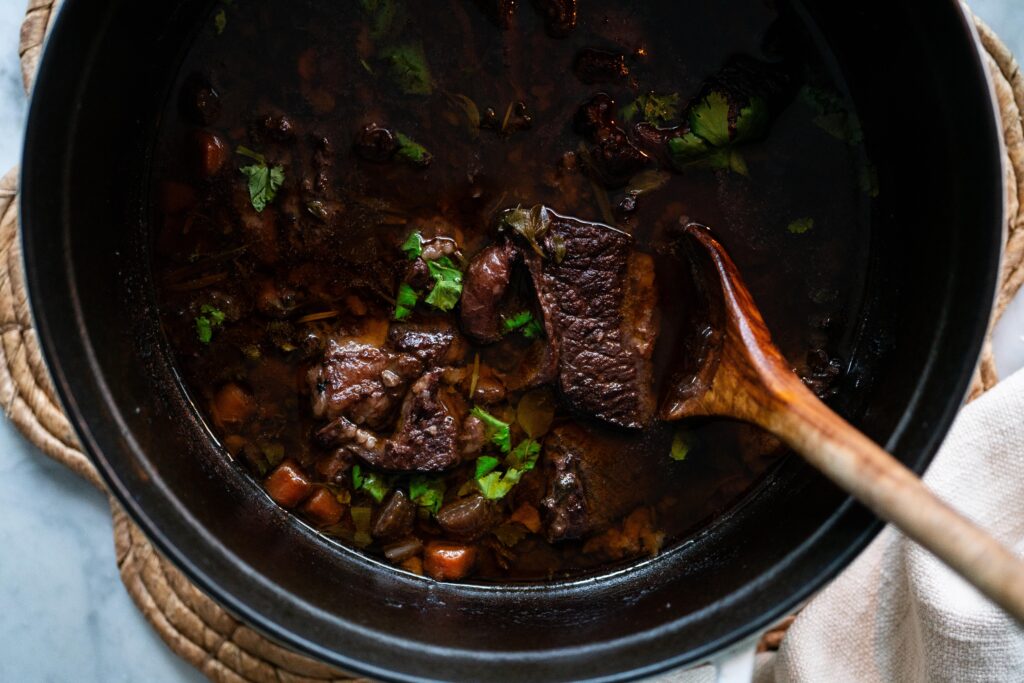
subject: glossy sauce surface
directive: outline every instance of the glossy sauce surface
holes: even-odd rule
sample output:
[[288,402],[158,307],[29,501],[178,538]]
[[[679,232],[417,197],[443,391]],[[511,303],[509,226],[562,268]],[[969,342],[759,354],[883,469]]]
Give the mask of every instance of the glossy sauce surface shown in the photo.
[[[521,3],[509,29],[474,2],[317,2],[268,0],[248,7],[217,3],[185,57],[176,91],[162,119],[152,193],[157,229],[154,263],[164,328],[177,356],[183,380],[226,450],[267,487],[272,497],[330,536],[436,578],[539,579],[575,574],[653,554],[701,529],[741,498],[783,453],[772,440],[750,427],[719,421],[622,431],[571,411],[550,387],[516,391],[508,380],[535,341],[514,332],[495,344],[464,343],[445,364],[455,412],[477,406],[510,424],[512,447],[534,439],[540,448],[538,462],[506,496],[492,501],[485,533],[453,534],[438,524],[436,509],[478,496],[479,456],[505,457],[492,442],[451,470],[423,475],[442,496],[434,506],[415,504],[415,520],[397,536],[372,533],[396,491],[414,497],[412,473],[379,472],[318,442],[310,377],[331,341],[384,347],[395,324],[395,300],[409,259],[400,247],[412,233],[455,240],[459,269],[496,240],[502,211],[544,204],[563,214],[616,226],[634,236],[636,250],[654,258],[662,324],[654,359],[657,379],[671,377],[680,326],[687,323],[689,294],[671,246],[671,228],[691,220],[711,226],[737,262],[781,349],[814,389],[827,396],[850,359],[866,272],[867,208],[874,190],[851,110],[810,35],[790,11],[752,0],[711,3],[582,1],[572,30],[554,30],[532,3]],[[787,83],[772,103],[767,133],[729,148],[728,157],[675,166],[653,150],[647,166],[622,183],[592,172],[590,143],[574,121],[582,105],[601,92],[613,99],[616,122],[639,147],[641,112],[629,117],[629,106],[645,94],[679,95],[669,125],[679,124],[736,54],[755,60]],[[544,497],[551,431],[573,425],[622,458],[607,478],[610,500],[632,485],[632,461],[653,459],[659,485],[641,493],[642,503],[583,538],[552,542],[545,531]],[[368,125],[404,135],[430,153],[429,165],[393,153],[378,161],[366,138]],[[588,48],[621,58],[628,76],[593,84],[579,63]],[[261,212],[249,183],[261,159],[284,178]],[[429,68],[428,84],[395,72],[395,49],[410,50]],[[420,302],[406,322],[458,326],[457,311],[442,311]],[[552,412],[551,426],[536,434],[524,418],[523,396]],[[392,414],[377,431],[388,434],[396,418]],[[489,381],[501,395],[483,395]]]

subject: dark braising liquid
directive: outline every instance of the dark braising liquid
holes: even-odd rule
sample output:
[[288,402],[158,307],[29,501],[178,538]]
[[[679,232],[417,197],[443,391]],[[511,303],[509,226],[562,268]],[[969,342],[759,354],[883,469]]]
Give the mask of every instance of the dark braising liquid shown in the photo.
[[[522,387],[514,378],[533,349],[548,342],[541,327],[511,329],[495,344],[476,344],[459,334],[459,311],[425,302],[433,277],[414,287],[420,298],[396,323],[396,301],[417,254],[400,248],[416,232],[458,271],[499,239],[502,211],[545,204],[563,215],[616,226],[634,237],[636,251],[653,256],[661,330],[654,357],[657,390],[668,381],[689,294],[679,276],[687,268],[671,250],[672,228],[690,220],[709,225],[734,256],[786,357],[819,394],[828,396],[849,360],[864,286],[871,179],[854,114],[808,31],[791,10],[758,0],[699,3],[580,0],[573,23],[565,2],[504,2],[372,0],[337,2],[267,0],[215,4],[186,56],[159,134],[152,191],[156,232],[154,261],[162,319],[186,386],[226,451],[265,485],[270,496],[331,537],[435,578],[540,579],[565,576],[654,554],[698,531],[739,500],[783,453],[774,441],[751,427],[720,421],[622,430],[570,409],[554,386]],[[395,433],[410,386],[434,365],[442,367],[438,399],[459,427],[459,465],[420,472],[376,469],[352,442],[321,436],[333,416],[313,409],[331,377],[366,383],[344,418],[384,442]],[[552,534],[553,438],[556,434],[603,455],[589,475],[585,534]],[[415,377],[374,366],[366,351],[383,347],[392,366],[410,360],[394,348],[394,327],[409,324],[457,332],[444,360],[409,364]],[[608,95],[606,130],[587,129],[576,112],[599,93]],[[623,134],[627,149],[642,150],[639,166],[600,157],[609,132]],[[670,153],[670,139],[697,132],[699,151],[683,159]],[[518,266],[512,285],[528,303],[532,285]],[[522,445],[537,461],[510,464],[508,450]],[[356,350],[325,371],[326,353],[342,347]],[[533,322],[541,316],[535,303],[520,306]],[[474,407],[496,421],[470,420]],[[508,446],[501,445],[500,423],[508,423]]]

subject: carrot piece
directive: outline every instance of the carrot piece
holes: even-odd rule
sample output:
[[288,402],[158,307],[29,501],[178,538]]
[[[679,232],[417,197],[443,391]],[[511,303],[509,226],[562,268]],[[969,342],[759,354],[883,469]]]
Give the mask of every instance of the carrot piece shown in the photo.
[[215,424],[222,428],[230,426],[237,426],[245,422],[255,411],[255,404],[253,398],[245,389],[234,383],[227,383],[216,394],[211,404],[210,409],[211,416]]
[[292,509],[308,496],[312,489],[311,483],[294,461],[286,460],[277,467],[264,481],[264,486],[267,492],[273,500],[283,507]]
[[417,556],[413,556],[402,562],[399,566],[404,569],[411,572],[423,576],[424,566],[422,559]]
[[475,565],[478,550],[473,546],[447,542],[432,541],[425,546],[423,561],[424,570],[430,577],[440,581],[461,579],[468,575]]
[[328,489],[320,488],[308,498],[302,506],[301,511],[305,517],[318,526],[331,526],[339,522],[344,512],[344,507]]
[[540,515],[537,509],[528,503],[523,503],[514,511],[508,520],[520,524],[532,533],[538,533],[541,528],[541,522]]

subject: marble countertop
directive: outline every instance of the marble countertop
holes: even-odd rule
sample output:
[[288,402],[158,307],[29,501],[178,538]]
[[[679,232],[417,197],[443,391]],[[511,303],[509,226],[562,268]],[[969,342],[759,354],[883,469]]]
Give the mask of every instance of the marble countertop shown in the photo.
[[[0,420],[0,496],[5,508],[0,520],[0,669],[0,681],[75,681],[79,683],[111,683],[134,681],[202,681],[206,679],[175,656],[163,644],[135,608],[121,584],[114,558],[110,519],[104,496],[28,444],[6,420]],[[0,173],[18,162],[27,103],[22,90],[17,51],[18,31],[26,0],[0,0]],[[972,8],[1002,36],[1018,55],[1024,55],[1024,4],[1017,0],[973,0]],[[1000,373],[1003,377],[1024,366],[1024,295],[1016,300],[996,332],[996,354]]]

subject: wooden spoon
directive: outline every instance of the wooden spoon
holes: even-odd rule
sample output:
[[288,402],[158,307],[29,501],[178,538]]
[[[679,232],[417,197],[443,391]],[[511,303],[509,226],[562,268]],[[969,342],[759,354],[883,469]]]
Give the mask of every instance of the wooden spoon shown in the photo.
[[762,317],[729,255],[704,226],[690,225],[683,229],[685,242],[695,270],[697,285],[710,300],[712,349],[693,382],[670,393],[663,404],[662,418],[672,420],[701,416],[729,417],[759,425],[785,442],[830,479],[940,559],[1024,625],[1024,562],[992,537],[936,497],[915,474],[831,410],[807,388],[775,346]]

